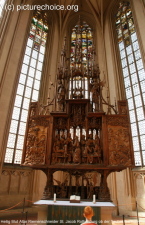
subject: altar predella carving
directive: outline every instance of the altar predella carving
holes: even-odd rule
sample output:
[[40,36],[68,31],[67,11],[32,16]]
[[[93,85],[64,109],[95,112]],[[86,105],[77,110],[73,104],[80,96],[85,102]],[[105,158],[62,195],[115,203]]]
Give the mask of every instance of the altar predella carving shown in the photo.
[[[68,69],[65,45],[61,53],[61,59],[60,66],[58,70],[57,80],[56,95],[53,101],[48,98],[48,104],[44,105],[38,102],[30,104],[29,116],[28,121],[23,154],[22,165],[43,170],[47,177],[47,183],[43,195],[43,199],[48,199],[53,198],[53,194],[56,193],[58,198],[68,198],[74,194],[80,195],[82,199],[91,199],[94,193],[99,200],[110,200],[110,194],[107,185],[107,176],[114,171],[120,171],[129,167],[133,167],[134,163],[130,130],[129,121],[127,113],[127,105],[126,101],[118,101],[118,112],[116,106],[110,104],[109,96],[105,99],[102,94],[102,90],[105,85],[105,79],[101,80],[99,66],[94,64],[94,57],[95,53],[93,45],[87,58],[88,63],[84,64],[79,61],[83,58],[79,56],[84,54],[81,49],[80,39],[74,47],[76,54],[71,56],[70,68]],[[78,33],[83,28],[78,24],[75,28]],[[58,171],[63,174],[63,178],[55,176]],[[84,25],[85,32],[90,32],[88,26]],[[49,110],[49,106],[54,104],[53,112]],[[104,111],[103,106],[106,104],[107,112]]]

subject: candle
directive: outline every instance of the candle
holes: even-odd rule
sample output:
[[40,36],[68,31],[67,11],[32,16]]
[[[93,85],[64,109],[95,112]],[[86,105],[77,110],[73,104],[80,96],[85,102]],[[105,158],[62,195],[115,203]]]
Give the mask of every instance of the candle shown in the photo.
[[96,203],[96,197],[97,196],[93,195],[93,203]]
[[56,193],[54,193],[54,202],[56,202]]

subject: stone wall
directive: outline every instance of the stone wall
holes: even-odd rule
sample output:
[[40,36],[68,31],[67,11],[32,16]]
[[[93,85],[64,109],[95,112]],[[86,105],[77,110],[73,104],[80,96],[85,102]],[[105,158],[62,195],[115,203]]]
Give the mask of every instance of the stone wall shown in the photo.
[[0,209],[5,209],[13,206],[16,205],[16,208],[22,208],[25,197],[25,206],[30,206],[34,203],[33,202],[41,199],[43,192],[46,180],[45,181],[45,176],[43,172],[41,171],[35,171],[29,168],[13,167],[3,167],[1,176],[0,195]]

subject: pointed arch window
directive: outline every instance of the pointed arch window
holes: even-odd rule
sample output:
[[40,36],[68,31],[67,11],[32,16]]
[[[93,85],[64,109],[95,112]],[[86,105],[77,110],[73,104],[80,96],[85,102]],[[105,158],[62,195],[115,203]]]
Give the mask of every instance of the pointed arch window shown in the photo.
[[27,42],[20,74],[16,95],[12,116],[9,134],[7,143],[5,159],[4,162],[9,163],[20,164],[21,162],[22,152],[24,140],[28,111],[30,102],[33,101],[33,102],[38,100],[42,71],[43,64],[47,38],[48,32],[48,18],[46,12],[36,11],[33,15],[29,35]]
[[145,166],[145,72],[141,55],[140,49],[133,18],[131,7],[129,2],[122,1],[119,6],[118,11],[116,15],[116,29],[118,37],[118,42],[120,53],[121,62],[125,88],[126,96],[128,102],[131,127],[132,136],[134,151],[135,162],[136,166]]
[[91,77],[91,75],[93,66],[93,35],[91,27],[84,21],[79,20],[78,24],[72,29],[71,38],[71,44],[70,65],[70,69],[71,75],[69,87],[69,98],[89,98],[88,94],[89,82],[90,82],[89,77],[89,73]]

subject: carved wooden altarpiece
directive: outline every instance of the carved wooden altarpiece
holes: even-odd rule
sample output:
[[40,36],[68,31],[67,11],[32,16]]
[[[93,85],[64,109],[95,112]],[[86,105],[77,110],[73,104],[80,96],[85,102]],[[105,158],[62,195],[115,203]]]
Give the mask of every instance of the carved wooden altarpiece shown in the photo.
[[[70,195],[75,194],[79,194],[84,199],[92,199],[93,194],[95,194],[99,200],[110,200],[109,190],[107,186],[107,177],[111,172],[120,171],[128,167],[132,167],[134,164],[130,134],[129,120],[126,114],[107,115],[102,112],[89,112],[90,102],[88,99],[71,99],[66,101],[66,112],[53,112],[48,115],[39,115],[39,103],[31,103],[30,107],[28,123],[23,158],[23,165],[30,166],[34,168],[43,170],[47,176],[47,182],[42,199],[48,199],[52,198],[54,193],[57,193],[57,197],[62,198],[69,198]],[[64,171],[66,176],[63,182],[57,181],[53,175],[57,171]],[[96,179],[100,179],[100,183],[96,185],[94,179],[95,175]]]
[[[91,199],[94,193],[99,200],[110,201],[110,194],[107,185],[107,177],[111,172],[120,171],[134,166],[134,162],[130,129],[130,124],[127,112],[127,105],[126,101],[118,101],[118,113],[115,107],[111,103],[108,95],[105,101],[102,94],[102,90],[105,85],[105,81],[100,81],[100,71],[98,66],[94,62],[95,52],[92,43],[92,32],[90,27],[84,21],[79,23],[73,28],[72,39],[70,65],[66,55],[65,44],[61,54],[61,59],[60,66],[58,70],[56,86],[55,92],[56,96],[46,106],[39,103],[31,103],[29,113],[22,161],[22,165],[27,166],[44,171],[47,177],[47,183],[43,195],[43,199],[52,199],[55,192],[58,198],[69,198],[72,194],[80,195],[82,199]],[[55,175],[57,171],[63,171],[64,175],[63,180],[58,180]],[[49,106],[54,104],[53,110],[50,113]],[[108,107],[107,113],[104,112],[103,105]]]

